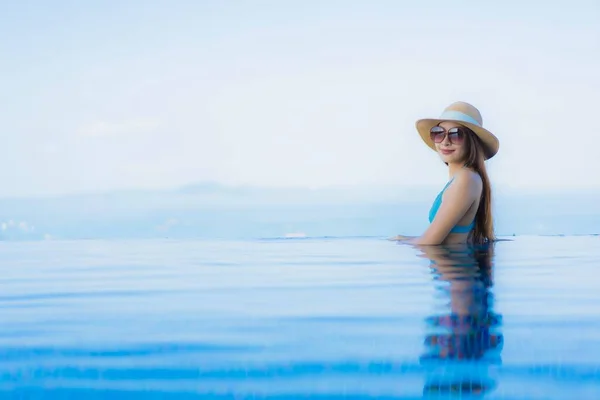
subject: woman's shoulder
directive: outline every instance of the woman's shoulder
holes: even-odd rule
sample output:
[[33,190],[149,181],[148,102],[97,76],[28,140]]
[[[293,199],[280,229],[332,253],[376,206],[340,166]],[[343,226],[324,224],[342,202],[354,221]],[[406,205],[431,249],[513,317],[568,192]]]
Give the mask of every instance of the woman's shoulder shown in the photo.
[[478,192],[482,189],[483,185],[482,179],[480,175],[476,172],[468,168],[463,168],[456,173],[454,178],[456,185],[469,190]]

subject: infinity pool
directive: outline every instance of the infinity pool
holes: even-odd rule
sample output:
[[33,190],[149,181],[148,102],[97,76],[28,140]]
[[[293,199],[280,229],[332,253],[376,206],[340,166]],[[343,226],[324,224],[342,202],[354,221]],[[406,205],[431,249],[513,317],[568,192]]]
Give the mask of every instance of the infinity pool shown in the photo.
[[600,240],[599,236],[517,237],[476,252],[436,247],[424,251],[378,238],[344,238],[282,239],[247,241],[62,241],[0,243],[0,398],[193,398],[212,399],[275,398],[279,399],[400,398],[577,399],[600,399]]

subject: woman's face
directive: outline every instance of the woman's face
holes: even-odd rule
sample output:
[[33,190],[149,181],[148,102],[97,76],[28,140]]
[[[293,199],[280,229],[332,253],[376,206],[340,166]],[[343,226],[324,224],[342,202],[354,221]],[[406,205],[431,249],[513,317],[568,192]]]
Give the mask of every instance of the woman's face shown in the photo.
[[442,160],[448,164],[461,162],[466,157],[466,147],[465,145],[466,139],[465,135],[468,134],[463,130],[461,125],[453,122],[443,122],[433,129],[438,139],[434,138],[435,147]]

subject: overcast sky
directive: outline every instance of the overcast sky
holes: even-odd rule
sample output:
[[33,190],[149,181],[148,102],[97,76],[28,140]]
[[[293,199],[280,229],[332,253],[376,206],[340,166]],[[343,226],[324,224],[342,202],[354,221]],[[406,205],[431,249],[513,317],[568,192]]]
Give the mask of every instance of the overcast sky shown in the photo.
[[548,188],[600,187],[600,131],[597,120],[600,88],[600,6],[598,0],[538,2],[427,1],[151,1],[106,0],[102,1],[0,1],[0,113],[2,153],[0,160],[0,197],[129,188],[165,188],[205,180],[234,184],[318,186],[336,184],[444,185],[448,173],[436,154],[421,142],[413,124],[418,117],[437,117],[446,105],[456,100],[469,101],[482,111],[485,126],[497,134],[501,143],[499,155],[488,163],[496,188],[518,188],[527,185]]

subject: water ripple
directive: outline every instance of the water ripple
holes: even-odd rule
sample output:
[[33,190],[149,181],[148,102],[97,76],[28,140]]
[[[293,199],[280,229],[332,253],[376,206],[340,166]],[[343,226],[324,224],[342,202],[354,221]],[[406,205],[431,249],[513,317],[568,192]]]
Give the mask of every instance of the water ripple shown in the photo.
[[267,239],[247,242],[174,241],[74,242],[4,244],[0,267],[0,398],[107,398],[154,397],[299,399],[304,398],[419,398],[459,392],[486,395],[490,398],[600,398],[600,292],[594,278],[600,257],[597,237],[518,237],[485,249],[450,249],[445,247],[418,250],[376,238]]

